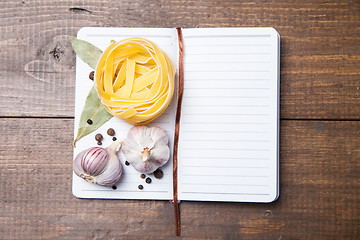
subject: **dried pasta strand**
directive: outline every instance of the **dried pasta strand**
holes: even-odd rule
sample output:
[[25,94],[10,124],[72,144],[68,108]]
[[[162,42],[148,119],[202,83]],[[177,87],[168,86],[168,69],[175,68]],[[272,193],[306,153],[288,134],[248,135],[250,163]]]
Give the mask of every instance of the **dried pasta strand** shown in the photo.
[[135,61],[132,59],[127,59],[126,74],[125,84],[123,87],[124,89],[121,94],[120,97],[127,98],[129,98],[132,92],[134,80],[135,70]]
[[115,93],[123,84],[125,80],[126,76],[126,65],[125,63],[123,64],[122,65],[120,69],[113,85],[113,89]]

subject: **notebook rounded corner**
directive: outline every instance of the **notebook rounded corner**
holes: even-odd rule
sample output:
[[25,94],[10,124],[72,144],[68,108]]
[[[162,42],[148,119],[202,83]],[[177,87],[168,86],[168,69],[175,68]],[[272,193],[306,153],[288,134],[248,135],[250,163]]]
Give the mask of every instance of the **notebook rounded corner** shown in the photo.
[[268,28],[271,34],[277,38],[280,38],[280,34],[279,33],[274,27],[270,27]]
[[72,191],[73,196],[79,199],[82,199],[86,197],[82,195],[81,196],[81,191],[80,191],[73,186]]
[[272,203],[278,200],[279,198],[279,194],[277,191],[274,195],[271,195],[268,201],[265,202],[267,203]]
[[77,38],[81,38],[84,37],[91,28],[92,27],[83,27],[79,29],[77,33]]

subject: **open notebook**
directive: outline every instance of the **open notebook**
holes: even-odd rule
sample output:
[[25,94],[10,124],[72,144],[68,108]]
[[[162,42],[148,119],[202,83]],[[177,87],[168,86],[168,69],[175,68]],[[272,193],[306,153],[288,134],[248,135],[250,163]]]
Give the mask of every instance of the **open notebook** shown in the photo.
[[[280,37],[273,28],[196,28],[194,29],[182,29],[184,49],[184,91],[180,127],[178,163],[178,200],[257,202],[272,202],[278,197],[279,189],[279,66]],[[73,195],[82,198],[146,199],[172,200],[173,196],[172,157],[162,169],[165,177],[156,180],[151,173],[152,184],[147,184],[131,166],[127,166],[123,163],[123,175],[115,190],[89,183],[73,174]],[[117,41],[131,37],[141,37],[153,41],[168,55],[178,69],[178,57],[179,53],[177,31],[171,28],[93,28],[81,28],[77,38],[85,40],[104,50],[113,39]],[[88,93],[93,84],[87,77],[92,69],[77,57],[76,72],[75,137],[81,113]],[[99,129],[78,141],[74,153],[74,157],[81,151],[96,144],[93,136],[97,133],[102,133],[104,137],[103,146],[108,146],[112,141],[110,137],[106,137],[106,130],[111,127],[115,129],[117,138],[125,137],[131,126],[124,121],[113,117]],[[171,149],[173,144],[177,99],[176,94],[165,112],[148,126],[160,126],[169,134]],[[138,189],[139,184],[144,186],[143,190]]]

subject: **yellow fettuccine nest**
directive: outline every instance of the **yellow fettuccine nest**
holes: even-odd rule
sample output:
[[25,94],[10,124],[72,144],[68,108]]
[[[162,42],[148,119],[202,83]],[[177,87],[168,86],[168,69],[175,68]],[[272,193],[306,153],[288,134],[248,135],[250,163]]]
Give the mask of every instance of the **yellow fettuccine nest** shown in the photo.
[[175,67],[167,55],[155,44],[148,40],[140,38],[130,38],[112,44],[105,50],[100,59],[96,68],[95,75],[95,87],[103,105],[112,115],[122,119],[131,124],[144,124],[153,120],[163,112],[169,104],[173,96],[174,88]]

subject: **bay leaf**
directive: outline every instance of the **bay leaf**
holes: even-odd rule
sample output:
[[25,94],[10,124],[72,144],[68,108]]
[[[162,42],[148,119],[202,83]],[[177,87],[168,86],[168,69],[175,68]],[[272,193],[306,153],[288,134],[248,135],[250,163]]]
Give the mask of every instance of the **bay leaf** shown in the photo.
[[103,52],[98,48],[90,43],[86,41],[71,37],[70,40],[73,48],[75,52],[80,58],[82,60],[86,63],[93,69],[95,69],[98,62]]
[[[112,116],[105,108],[101,102],[97,94],[95,87],[92,87],[88,95],[80,118],[77,136],[73,143],[74,148],[75,146],[76,141],[89,134],[97,129],[110,119]],[[88,119],[92,120],[92,124],[87,123]]]

